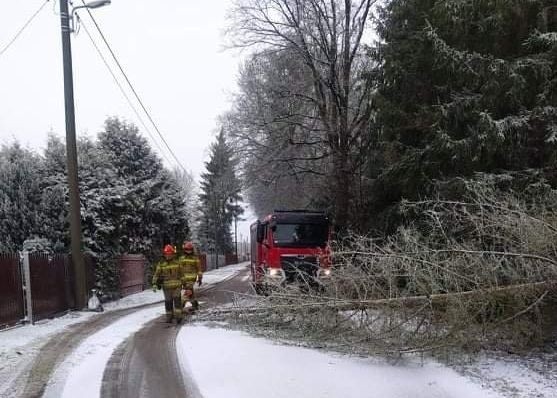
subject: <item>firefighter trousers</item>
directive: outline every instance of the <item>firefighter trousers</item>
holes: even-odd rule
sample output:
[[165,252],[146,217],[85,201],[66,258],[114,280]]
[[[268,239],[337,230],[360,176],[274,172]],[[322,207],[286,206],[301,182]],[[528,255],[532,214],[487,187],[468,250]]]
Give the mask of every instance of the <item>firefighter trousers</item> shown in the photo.
[[165,304],[166,318],[167,322],[171,322],[173,317],[178,321],[182,321],[182,308],[181,287],[171,289],[163,289],[164,294]]

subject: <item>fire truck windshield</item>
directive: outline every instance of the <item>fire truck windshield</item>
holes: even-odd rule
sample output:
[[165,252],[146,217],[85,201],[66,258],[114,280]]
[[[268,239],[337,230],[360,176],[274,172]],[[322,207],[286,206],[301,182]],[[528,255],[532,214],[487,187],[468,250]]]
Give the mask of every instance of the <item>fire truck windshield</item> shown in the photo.
[[277,224],[273,229],[273,238],[275,246],[284,247],[322,247],[326,245],[328,237],[328,228],[327,224]]

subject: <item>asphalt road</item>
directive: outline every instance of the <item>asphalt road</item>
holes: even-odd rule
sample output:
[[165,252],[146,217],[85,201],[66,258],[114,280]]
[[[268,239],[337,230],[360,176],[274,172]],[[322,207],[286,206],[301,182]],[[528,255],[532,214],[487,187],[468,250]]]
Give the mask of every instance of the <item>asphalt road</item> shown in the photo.
[[[178,361],[176,349],[176,337],[181,327],[187,327],[187,318],[182,326],[166,323],[163,316],[150,322],[141,330],[129,338],[114,352],[104,372],[101,393],[102,398],[134,398],[141,397],[174,398],[178,397],[197,398],[202,397],[192,378],[186,377],[184,381]],[[197,297],[201,304],[200,310],[231,302],[235,293],[248,293],[251,289],[245,277],[250,271],[246,270],[233,278],[199,293]]]

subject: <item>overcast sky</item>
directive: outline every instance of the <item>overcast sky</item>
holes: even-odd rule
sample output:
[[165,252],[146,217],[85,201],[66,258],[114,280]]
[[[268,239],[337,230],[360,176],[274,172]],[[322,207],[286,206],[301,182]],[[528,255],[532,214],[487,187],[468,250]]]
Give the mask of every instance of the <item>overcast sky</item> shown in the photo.
[[[231,0],[112,0],[112,5],[92,11],[132,82],[157,123],[161,131],[183,165],[197,176],[203,171],[209,144],[214,139],[218,116],[230,106],[230,95],[235,89],[239,61],[238,53],[223,51],[225,18]],[[0,143],[6,143],[16,139],[25,145],[38,150],[44,148],[49,131],[64,137],[64,109],[60,25],[57,2],[51,0],[22,35],[0,58]],[[94,137],[108,116],[120,116],[138,125],[147,139],[152,141],[127,103],[82,28],[80,33],[72,37],[77,133]],[[0,0],[0,50],[12,38],[14,34],[45,0]],[[90,31],[95,30],[83,9],[80,14]],[[240,230],[244,236],[248,231],[244,222]],[[102,42],[98,36],[94,36],[99,46]]]

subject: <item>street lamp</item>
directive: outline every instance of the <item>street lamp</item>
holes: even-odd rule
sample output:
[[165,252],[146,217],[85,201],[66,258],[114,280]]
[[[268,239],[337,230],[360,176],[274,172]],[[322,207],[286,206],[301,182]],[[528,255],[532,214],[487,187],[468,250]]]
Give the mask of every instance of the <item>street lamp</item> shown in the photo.
[[85,7],[90,8],[92,9],[102,7],[111,4],[111,0],[99,0],[95,1],[92,1],[88,3],[84,6],[78,6],[73,9],[75,10],[76,8]]
[[110,0],[93,1],[82,6],[73,7],[71,16],[68,9],[68,0],[59,0],[60,8],[64,78],[65,112],[67,167],[69,197],[70,207],[69,211],[72,261],[74,265],[76,306],[79,310],[85,307],[87,299],[85,265],[81,249],[81,234],[80,201],[78,181],[78,170],[75,119],[75,113],[73,83],[73,75],[71,49],[71,34],[70,20],[73,16],[76,9],[81,8],[96,8],[110,4]]
[[75,12],[79,9],[87,8],[88,9],[94,9],[109,5],[111,4],[111,0],[95,0],[97,1],[92,1],[83,5],[81,5],[73,7],[70,16],[70,30],[71,32],[75,32],[75,24],[74,20],[75,16]]

